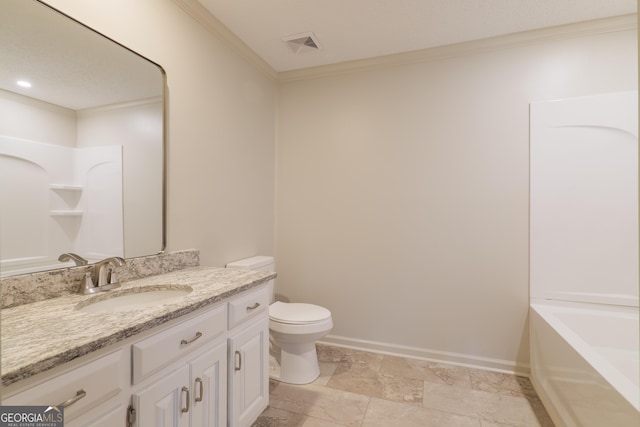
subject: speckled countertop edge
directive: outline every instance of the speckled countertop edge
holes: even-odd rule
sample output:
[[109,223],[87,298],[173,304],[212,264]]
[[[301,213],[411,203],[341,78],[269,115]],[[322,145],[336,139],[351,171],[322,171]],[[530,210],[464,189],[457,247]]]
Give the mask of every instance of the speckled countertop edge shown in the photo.
[[[275,277],[276,273],[234,269],[198,267],[149,277],[124,283],[120,289],[93,295],[74,294],[0,310],[1,358],[2,385],[6,386],[80,357],[172,320],[256,286]],[[156,306],[124,312],[106,313],[90,313],[78,311],[76,307],[85,305],[89,299],[127,292],[144,291],[145,287],[157,285],[180,285],[192,287],[192,291],[187,295]]]

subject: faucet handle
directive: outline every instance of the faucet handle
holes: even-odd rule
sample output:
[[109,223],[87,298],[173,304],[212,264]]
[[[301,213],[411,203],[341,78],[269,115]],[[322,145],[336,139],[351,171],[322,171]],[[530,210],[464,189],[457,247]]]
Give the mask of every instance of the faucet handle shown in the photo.
[[113,285],[117,284],[117,280],[116,276],[114,272],[115,267],[125,266],[126,262],[123,258],[119,257],[111,257],[103,260],[95,264],[94,269],[94,273],[93,275],[95,284],[99,287],[107,285]]
[[90,272],[86,272],[84,281],[82,282],[80,286],[79,293],[83,294],[87,294],[95,292],[95,288],[96,288],[94,283]]
[[109,275],[108,282],[109,284],[113,284],[117,283],[117,277],[115,271],[115,269],[112,269]]

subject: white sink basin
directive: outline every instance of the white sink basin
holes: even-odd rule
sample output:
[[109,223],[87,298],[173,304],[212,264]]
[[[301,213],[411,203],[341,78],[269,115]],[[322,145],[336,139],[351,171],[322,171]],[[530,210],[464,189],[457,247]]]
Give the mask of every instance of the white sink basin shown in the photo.
[[132,288],[120,291],[107,291],[103,294],[97,295],[86,301],[81,302],[76,306],[76,310],[88,313],[104,313],[123,312],[141,309],[168,303],[181,298],[187,295],[192,291],[192,287],[181,285],[163,285],[159,286],[148,286],[137,288]]

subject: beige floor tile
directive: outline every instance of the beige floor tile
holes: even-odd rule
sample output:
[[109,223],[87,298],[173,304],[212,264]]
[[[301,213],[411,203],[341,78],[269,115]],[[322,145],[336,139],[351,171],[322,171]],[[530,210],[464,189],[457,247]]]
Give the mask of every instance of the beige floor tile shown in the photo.
[[338,365],[336,363],[320,362],[319,361],[320,376],[311,384],[323,386],[326,385],[335,371]]
[[484,370],[474,369],[469,369],[471,385],[473,389],[503,394],[511,396],[537,396],[528,378],[514,375]]
[[346,357],[337,364],[336,373],[348,371],[357,375],[365,376],[370,375],[375,376],[380,371],[380,367],[384,356],[380,354],[361,352],[356,352],[347,353]]
[[425,426],[449,427],[460,426],[489,427],[517,427],[521,426],[552,427],[553,424],[527,378],[505,374],[438,363],[377,354],[351,349],[322,345],[317,345],[321,376],[310,385],[298,386],[270,381],[270,405],[253,427],[299,427],[384,426],[402,427]]
[[267,407],[258,418],[256,422],[252,424],[252,427],[302,427],[307,417],[306,415],[292,412],[281,409],[271,407]]
[[326,384],[326,387],[329,388],[354,393],[365,396],[380,397],[384,397],[382,380],[377,372],[368,372],[345,370],[342,366],[338,366],[332,376]]
[[379,379],[381,383],[381,397],[388,400],[410,404],[417,406],[422,406],[423,396],[423,382],[420,380],[379,374]]
[[319,362],[323,362],[336,363],[354,370],[375,371],[375,372],[379,371],[384,355],[373,353],[353,349],[320,345],[316,345]]
[[405,358],[393,356],[384,356],[380,371],[385,374],[414,379],[464,387],[471,387],[468,369],[467,368],[433,362]]
[[344,364],[339,364],[332,376],[326,384],[326,387],[358,394],[390,400],[408,403],[419,406],[422,404],[423,382],[422,380],[382,374],[372,369],[368,370],[360,365],[355,369]]
[[313,385],[298,386],[281,383],[270,393],[270,407],[282,409],[333,423],[351,426],[359,426],[363,419],[369,401],[369,397],[334,389]]
[[384,400],[372,398],[362,425],[366,427],[387,427],[391,426],[412,427],[480,427],[480,422],[477,418],[458,415]]
[[498,423],[490,421],[484,420],[480,420],[481,423],[481,427],[513,427],[512,425],[508,424]]
[[327,387],[368,396],[383,397],[383,382],[380,377],[379,373],[383,358],[382,355],[348,349],[336,348],[330,348],[319,351],[319,358],[324,362],[330,361],[336,363],[336,367],[331,377],[326,384]]
[[343,424],[339,424],[324,420],[312,417],[307,417],[303,424],[302,423],[302,427],[342,427],[345,425]]
[[325,362],[338,363],[347,360],[349,357],[349,353],[353,352],[353,350],[345,348],[318,344],[316,345],[318,360],[321,362]]
[[520,396],[510,396],[496,393],[442,385],[425,382],[424,387],[423,407],[479,418],[483,420],[515,426],[548,426],[546,419],[539,420],[537,415],[527,398]]

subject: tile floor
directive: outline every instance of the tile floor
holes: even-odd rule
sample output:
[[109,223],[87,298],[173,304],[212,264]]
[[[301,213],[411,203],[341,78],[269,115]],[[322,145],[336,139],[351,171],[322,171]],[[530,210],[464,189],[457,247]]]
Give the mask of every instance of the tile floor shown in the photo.
[[480,427],[531,426],[554,427],[551,420],[527,378],[505,374],[438,363],[402,358],[318,344],[318,357],[322,374],[314,383],[306,385],[293,385],[270,381],[270,404],[252,427],[382,426],[405,427],[422,426],[445,427],[471,426]]

